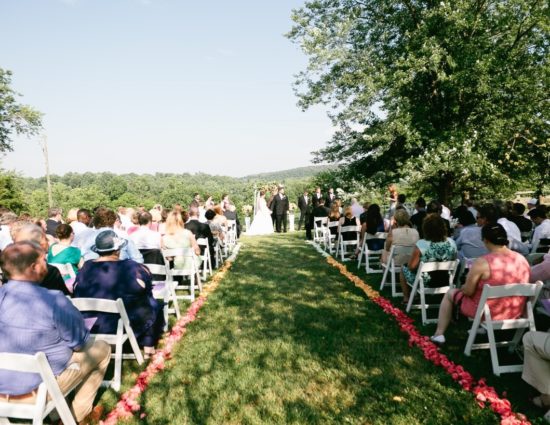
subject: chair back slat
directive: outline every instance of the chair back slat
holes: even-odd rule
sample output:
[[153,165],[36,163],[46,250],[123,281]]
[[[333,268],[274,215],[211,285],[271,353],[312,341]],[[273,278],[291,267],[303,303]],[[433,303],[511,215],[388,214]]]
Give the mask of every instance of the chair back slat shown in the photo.
[[452,261],[438,262],[425,262],[427,263],[422,262],[419,268],[418,273],[426,273],[436,271],[446,271],[444,270],[451,271],[457,268],[458,261],[456,260]]
[[119,314],[119,308],[115,300],[102,299],[96,298],[72,298],[71,301],[76,308],[81,312],[94,311],[101,312]]

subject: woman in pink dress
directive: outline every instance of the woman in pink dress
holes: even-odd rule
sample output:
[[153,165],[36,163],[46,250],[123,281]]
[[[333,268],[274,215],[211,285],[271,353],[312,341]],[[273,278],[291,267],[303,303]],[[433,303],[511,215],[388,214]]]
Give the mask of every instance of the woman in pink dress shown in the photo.
[[[490,224],[483,227],[481,234],[484,244],[490,252],[478,258],[474,263],[467,276],[465,284],[459,289],[450,289],[443,298],[440,308],[437,329],[431,340],[439,344],[445,343],[444,334],[450,322],[452,315],[453,305],[457,306],[461,314],[470,318],[474,318],[479,304],[484,285],[498,286],[513,283],[529,283],[530,269],[528,262],[522,255],[509,249],[506,231],[500,224]],[[523,313],[525,302],[525,297],[507,297],[487,301],[489,306],[493,320],[514,319],[520,317]]]

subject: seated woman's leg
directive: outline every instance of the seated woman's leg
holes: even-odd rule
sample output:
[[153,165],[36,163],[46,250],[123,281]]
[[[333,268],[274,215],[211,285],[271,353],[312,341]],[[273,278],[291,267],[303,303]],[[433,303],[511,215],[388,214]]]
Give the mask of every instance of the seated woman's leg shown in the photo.
[[550,334],[546,332],[528,332],[523,336],[524,352],[524,366],[522,379],[538,390],[541,394],[538,401],[542,407],[550,407]]
[[399,279],[401,287],[403,293],[403,297],[404,303],[408,302],[408,301],[410,294],[410,289],[409,285],[408,285],[404,274],[402,270],[399,275]]
[[443,298],[440,306],[438,318],[437,328],[434,337],[443,336],[452,318],[453,302],[455,294],[459,289],[451,288],[453,289],[449,289]]

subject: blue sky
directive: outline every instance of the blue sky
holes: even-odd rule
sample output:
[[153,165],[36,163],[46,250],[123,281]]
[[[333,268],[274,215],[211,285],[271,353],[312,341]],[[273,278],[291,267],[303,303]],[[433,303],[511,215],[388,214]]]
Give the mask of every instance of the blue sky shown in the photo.
[[[161,172],[203,172],[236,176],[310,165],[311,151],[322,148],[332,133],[332,127],[323,107],[303,112],[296,106],[297,100],[292,90],[293,75],[306,67],[306,56],[283,35],[291,28],[290,12],[304,3],[298,0],[246,1],[242,0],[199,2],[168,0],[0,0],[0,67],[13,71],[13,87],[24,96],[20,100],[43,112],[52,173],[99,171],[148,173]],[[28,176],[44,175],[43,159],[37,140],[17,139],[14,152],[2,158],[2,168],[18,171]]]

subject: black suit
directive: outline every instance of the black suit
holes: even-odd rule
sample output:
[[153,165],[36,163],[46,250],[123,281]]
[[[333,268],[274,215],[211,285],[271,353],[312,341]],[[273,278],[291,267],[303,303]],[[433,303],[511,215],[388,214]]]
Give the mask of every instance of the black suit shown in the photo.
[[333,201],[337,199],[335,194],[328,194],[325,200],[325,206],[330,209],[330,207]]
[[236,212],[237,211],[231,211],[227,210],[224,212],[224,216],[229,220],[234,220],[236,223],[237,238],[239,238],[241,233],[241,227],[238,216]]
[[314,208],[318,206],[319,204],[319,200],[322,199],[323,199],[323,195],[320,192],[319,196],[317,193],[314,193],[312,196],[312,204]]
[[308,195],[307,200],[303,195],[298,198],[298,207],[300,210],[300,217],[298,226],[298,230],[300,230],[306,216],[307,212],[307,208],[310,203],[311,199]]
[[276,227],[276,232],[281,233],[281,225],[282,223],[285,233],[287,230],[287,213],[289,209],[289,204],[288,197],[285,195],[277,194],[273,199],[271,206],[272,210],[275,215]]
[[[209,225],[205,223],[201,223],[198,219],[192,218],[185,224],[185,228],[193,233],[196,239],[204,238],[208,239],[209,248],[212,265],[214,268],[216,260],[214,248],[214,238]],[[203,248],[201,247],[201,254],[205,253],[202,250]]]

